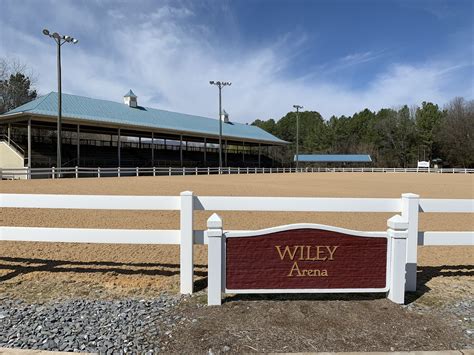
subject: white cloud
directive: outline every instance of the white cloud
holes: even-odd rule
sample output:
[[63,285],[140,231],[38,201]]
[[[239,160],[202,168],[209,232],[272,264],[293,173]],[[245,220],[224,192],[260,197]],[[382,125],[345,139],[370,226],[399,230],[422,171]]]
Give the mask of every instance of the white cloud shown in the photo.
[[[208,84],[209,80],[224,80],[234,82],[223,90],[223,105],[234,121],[249,122],[257,118],[280,118],[297,103],[309,110],[318,110],[326,119],[332,115],[351,114],[367,107],[373,110],[405,104],[409,105],[428,100],[443,104],[456,95],[472,96],[472,83],[462,86],[451,85],[458,72],[470,64],[443,62],[427,62],[418,64],[394,63],[389,66],[364,88],[353,88],[328,81],[316,80],[318,74],[296,79],[290,78],[283,73],[291,66],[295,53],[303,54],[304,40],[293,41],[291,34],[260,48],[250,49],[240,44],[219,42],[210,28],[192,21],[196,16],[191,8],[177,8],[166,4],[146,14],[128,14],[126,9],[116,8],[105,12],[105,19],[94,13],[95,9],[86,7],[76,8],[74,13],[75,23],[86,22],[86,29],[99,28],[100,43],[93,43],[94,35],[83,38],[76,47],[63,48],[63,88],[65,92],[118,101],[130,87],[137,94],[141,105],[214,117],[217,110],[217,89]],[[0,56],[15,55],[32,67],[39,77],[39,89],[43,94],[56,89],[56,70],[54,45],[41,36],[7,23],[1,23],[3,35]],[[375,50],[350,54],[335,61],[331,70],[348,66],[354,66],[379,58],[384,52]],[[70,16],[70,10],[62,6],[60,16]]]

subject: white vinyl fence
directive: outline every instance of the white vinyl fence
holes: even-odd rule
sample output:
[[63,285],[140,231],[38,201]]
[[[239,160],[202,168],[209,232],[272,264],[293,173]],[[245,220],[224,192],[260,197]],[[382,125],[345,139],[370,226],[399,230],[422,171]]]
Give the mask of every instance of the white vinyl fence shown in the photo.
[[293,197],[245,197],[223,196],[194,196],[192,192],[186,191],[177,196],[123,196],[16,194],[0,194],[0,208],[92,209],[121,210],[180,210],[180,230],[103,229],[67,228],[0,227],[0,240],[16,241],[99,243],[156,244],[180,244],[180,289],[183,294],[193,293],[193,244],[208,244],[204,230],[193,230],[193,221],[194,211],[247,211],[318,212],[383,212],[400,213],[402,220],[408,223],[406,291],[416,291],[417,245],[474,245],[474,231],[456,232],[418,232],[418,213],[474,213],[474,199],[420,199],[418,195],[407,193],[398,198],[315,198]]
[[54,167],[48,168],[0,168],[0,180],[5,179],[26,179],[35,178],[52,179],[60,177],[67,178],[94,177],[100,178],[107,177],[142,176],[157,176],[194,175],[239,174],[310,173],[339,172],[365,173],[369,172],[376,173],[434,173],[467,174],[474,173],[474,169],[460,168],[374,168],[367,167],[355,168],[316,168],[312,167],[296,168],[266,168],[244,167],[225,167],[221,168],[215,167],[117,167],[110,168],[92,167],[79,167],[63,167],[60,169]]

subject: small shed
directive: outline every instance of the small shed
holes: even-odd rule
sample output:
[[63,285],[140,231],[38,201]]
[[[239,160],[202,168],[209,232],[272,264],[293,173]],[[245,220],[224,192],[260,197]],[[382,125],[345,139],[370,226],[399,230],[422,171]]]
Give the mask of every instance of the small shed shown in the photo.
[[345,165],[347,163],[371,163],[372,159],[370,155],[364,154],[300,154],[294,156],[294,161],[297,161],[301,163],[341,163]]

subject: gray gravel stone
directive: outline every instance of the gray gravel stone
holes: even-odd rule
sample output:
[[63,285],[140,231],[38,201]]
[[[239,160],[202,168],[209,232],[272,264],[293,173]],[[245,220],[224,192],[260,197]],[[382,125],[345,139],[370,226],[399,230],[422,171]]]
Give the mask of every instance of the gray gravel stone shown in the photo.
[[171,316],[170,312],[180,301],[180,297],[169,296],[164,294],[155,299],[147,300],[140,300],[130,299],[110,301],[102,300],[69,300],[46,304],[28,304],[17,300],[5,299],[0,299],[0,347],[10,347],[59,351],[93,352],[108,353],[158,353],[161,347],[160,338],[179,322],[183,322],[182,317]]

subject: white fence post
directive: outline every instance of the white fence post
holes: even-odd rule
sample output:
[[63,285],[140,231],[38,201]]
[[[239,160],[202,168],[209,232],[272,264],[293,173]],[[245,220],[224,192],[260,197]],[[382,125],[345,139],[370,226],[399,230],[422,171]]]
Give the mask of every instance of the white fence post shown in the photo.
[[55,179],[55,168],[53,165],[52,170],[52,179]]
[[101,170],[99,166],[97,172],[98,176],[96,177],[100,178],[101,176]]
[[171,168],[170,166],[168,170],[169,170],[169,176],[171,176],[172,175]]
[[181,294],[189,294],[193,293],[193,218],[193,192],[189,191],[185,191],[180,194],[181,198],[180,215],[180,271],[180,290]]
[[210,175],[210,167],[208,167],[207,170],[207,175]]
[[195,175],[198,175],[198,169],[199,168],[195,167]]
[[221,305],[222,301],[222,291],[224,287],[223,278],[224,261],[223,254],[223,248],[224,242],[222,226],[223,226],[222,220],[215,212],[207,221],[207,229],[206,234],[208,238],[208,305]]
[[156,174],[156,168],[157,167],[153,166],[153,175],[155,178]]
[[402,196],[401,216],[408,222],[408,239],[407,243],[406,286],[406,291],[416,291],[417,281],[417,257],[418,235],[419,204],[419,195],[411,193],[404,193]]
[[136,167],[136,175],[138,178],[139,174],[139,169],[140,168]]
[[78,166],[75,166],[75,177],[77,180],[78,176]]
[[391,242],[390,259],[391,270],[389,289],[387,297],[392,301],[398,304],[403,304],[405,299],[406,265],[407,242],[409,222],[399,215],[395,215],[387,221],[388,230],[387,232]]
[[117,170],[118,174],[118,178],[119,177],[121,176],[120,165]]

